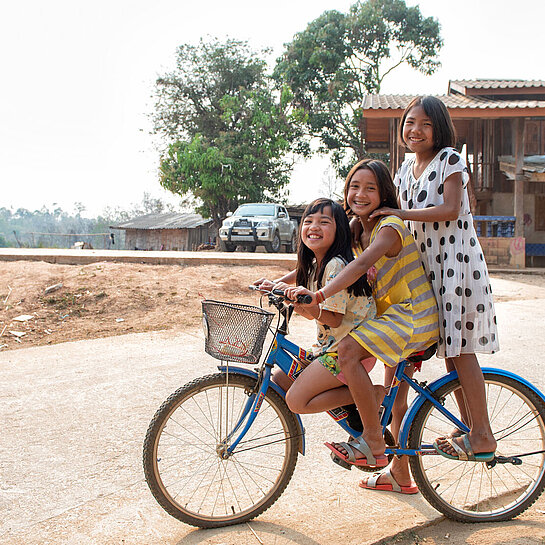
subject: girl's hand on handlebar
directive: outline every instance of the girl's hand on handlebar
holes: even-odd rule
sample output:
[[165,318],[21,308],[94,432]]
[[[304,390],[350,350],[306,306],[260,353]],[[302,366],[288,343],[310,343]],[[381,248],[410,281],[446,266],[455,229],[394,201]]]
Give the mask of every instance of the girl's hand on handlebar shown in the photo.
[[283,282],[276,282],[278,283],[274,284],[274,289],[276,290],[280,290],[285,292],[290,286],[287,284]]
[[311,306],[317,304],[315,293],[301,286],[294,287],[287,287],[285,290],[286,297],[293,301],[297,301],[299,296],[310,296],[310,299],[308,303],[299,303],[305,306]]
[[271,281],[265,278],[261,278],[252,283],[255,286],[261,291],[266,292],[270,292],[275,286],[274,282]]

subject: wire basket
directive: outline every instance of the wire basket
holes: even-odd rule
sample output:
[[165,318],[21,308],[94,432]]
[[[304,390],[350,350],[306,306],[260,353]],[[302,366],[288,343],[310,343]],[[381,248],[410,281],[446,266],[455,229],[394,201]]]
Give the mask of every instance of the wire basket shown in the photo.
[[253,306],[209,300],[204,300],[202,304],[203,316],[203,325],[205,340],[205,351],[210,355],[219,360],[251,364],[255,364],[259,361],[266,335],[274,314],[261,308]]

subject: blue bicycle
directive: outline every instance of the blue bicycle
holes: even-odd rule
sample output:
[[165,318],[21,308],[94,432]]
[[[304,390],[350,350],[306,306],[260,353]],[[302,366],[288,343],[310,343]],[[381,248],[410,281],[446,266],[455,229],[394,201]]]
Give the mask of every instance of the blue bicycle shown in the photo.
[[[174,392],[160,407],[151,421],[144,443],[143,461],[146,480],[156,500],[169,514],[186,523],[205,528],[219,527],[248,521],[269,508],[283,492],[292,477],[299,453],[305,454],[305,431],[300,417],[290,411],[284,400],[285,392],[271,380],[271,371],[276,365],[294,381],[311,359],[311,355],[287,339],[291,307],[285,307],[283,292],[274,292],[266,296],[277,314],[258,307],[211,301],[203,301],[203,321],[206,352],[222,361],[218,373],[197,378]],[[461,399],[459,379],[454,371],[428,384],[411,379],[404,372],[408,360],[397,365],[395,377],[383,403],[381,418],[389,455],[409,455],[412,473],[420,491],[431,505],[449,518],[464,522],[504,521],[515,517],[535,502],[545,487],[545,397],[538,389],[521,377],[500,369],[483,368],[490,421],[498,446],[494,460],[485,463],[450,460],[437,454],[432,444],[437,437],[447,435],[454,430],[470,431],[460,416],[456,396]],[[417,393],[404,418],[396,446],[387,425],[400,381],[405,381]],[[350,436],[361,434],[345,407],[328,412]],[[264,362],[259,365],[264,340],[268,331],[274,335]],[[255,368],[234,366],[227,362],[254,364]],[[429,353],[416,355],[417,360],[432,357]],[[275,314],[279,317],[275,328],[270,327]]]

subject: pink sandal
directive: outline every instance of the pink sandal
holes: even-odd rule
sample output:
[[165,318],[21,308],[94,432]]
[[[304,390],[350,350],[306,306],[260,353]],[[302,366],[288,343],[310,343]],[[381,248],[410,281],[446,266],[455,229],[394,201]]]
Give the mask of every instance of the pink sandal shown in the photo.
[[[411,485],[405,486],[401,485],[396,481],[391,472],[391,468],[389,466],[388,468],[380,472],[375,473],[366,480],[362,480],[359,484],[360,487],[365,489],[383,491],[395,492],[403,494],[415,494],[419,491],[417,486],[413,481]],[[378,479],[383,475],[385,475],[389,482],[388,483],[378,484]]]
[[[382,467],[386,467],[389,463],[388,458],[385,454],[374,456],[370,448],[361,435],[350,441],[337,443],[337,445],[345,449],[348,455],[344,454],[335,446],[331,443],[324,443],[332,452],[331,456],[334,462],[348,469],[353,465],[357,467],[361,466]],[[356,458],[355,451],[359,451],[365,458]]]

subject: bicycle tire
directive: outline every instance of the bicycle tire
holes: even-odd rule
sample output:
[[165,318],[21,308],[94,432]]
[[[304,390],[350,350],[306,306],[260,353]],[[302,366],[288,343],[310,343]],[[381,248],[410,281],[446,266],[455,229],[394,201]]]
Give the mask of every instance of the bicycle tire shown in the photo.
[[[470,462],[450,460],[434,452],[411,457],[410,462],[412,473],[419,490],[430,504],[448,518],[462,522],[485,522],[509,520],[523,512],[535,502],[545,487],[545,456],[542,452],[545,448],[545,403],[536,393],[516,379],[492,372],[485,372],[484,376],[490,422],[497,442],[496,456],[515,456],[527,453],[533,454],[519,457],[522,464]],[[423,445],[430,445],[438,437],[451,431],[453,425],[427,400],[415,415],[409,436],[409,448],[419,449]],[[460,387],[459,379],[454,379],[440,388],[436,393],[450,412],[459,415],[453,392]]]
[[225,429],[232,430],[232,423],[239,419],[250,394],[255,391],[257,382],[255,378],[233,373],[226,374],[219,373],[199,378],[178,389],[162,404],[151,421],[144,441],[143,462],[145,477],[151,491],[158,503],[172,516],[188,524],[204,528],[212,528],[241,523],[252,519],[267,509],[278,499],[291,479],[296,463],[301,440],[295,418],[280,395],[269,388],[262,402],[260,410],[252,426],[229,458],[223,459],[220,454],[223,447],[222,439],[226,436]]

